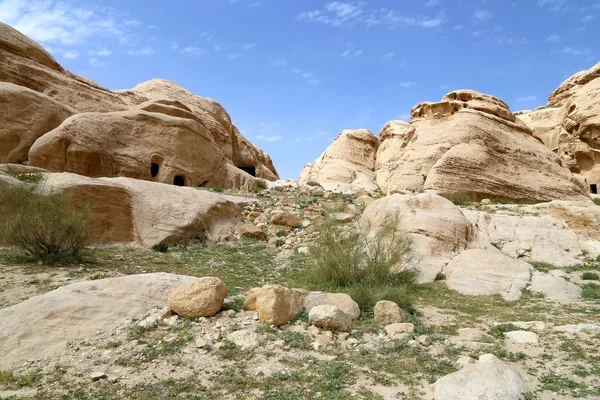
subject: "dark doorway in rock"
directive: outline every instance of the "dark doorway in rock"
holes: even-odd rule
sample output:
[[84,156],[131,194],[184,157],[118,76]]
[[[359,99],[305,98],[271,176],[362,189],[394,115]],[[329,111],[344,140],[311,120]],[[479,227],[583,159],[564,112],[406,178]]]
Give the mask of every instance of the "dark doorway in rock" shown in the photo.
[[247,166],[249,167],[238,166],[238,168],[254,177],[256,177],[256,170],[255,166]]
[[173,184],[176,186],[185,186],[185,180],[183,176],[178,175],[174,177]]
[[153,162],[152,164],[151,162],[151,170],[150,168],[151,175],[153,178],[157,176],[159,172],[159,168],[160,168],[158,164]]
[[597,184],[590,184],[590,192],[593,194],[598,194]]

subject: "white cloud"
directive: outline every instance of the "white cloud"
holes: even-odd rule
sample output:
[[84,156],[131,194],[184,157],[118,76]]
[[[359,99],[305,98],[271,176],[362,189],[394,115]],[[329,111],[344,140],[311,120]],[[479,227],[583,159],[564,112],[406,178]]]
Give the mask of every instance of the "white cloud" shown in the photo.
[[537,96],[533,95],[529,95],[531,96],[526,96],[517,98],[516,102],[531,102],[537,100]]
[[227,56],[227,58],[231,59],[235,59],[240,57],[240,54],[236,53],[229,53]]
[[128,51],[127,54],[135,56],[149,56],[154,54],[155,50],[152,48],[147,46],[147,47],[139,49],[133,49]]
[[241,47],[245,50],[249,50],[255,48],[256,44],[254,43],[248,43],[250,44],[246,44]]
[[286,60],[282,58],[278,58],[280,59],[275,59],[271,61],[271,64],[276,67],[283,67],[287,65],[288,64]]
[[68,51],[64,53],[63,56],[66,59],[76,59],[79,55],[80,54],[76,51]]
[[557,35],[549,35],[545,40],[545,42],[554,43],[560,41],[561,37]]
[[546,7],[552,10],[553,11],[558,11],[563,8],[563,6],[565,2],[564,0],[537,0],[537,5],[541,7]]
[[583,23],[586,23],[590,22],[595,19],[595,17],[591,15],[587,15],[583,17],[582,20]]
[[441,2],[438,0],[430,0],[425,3],[426,8],[427,7],[433,7],[439,4]]
[[173,41],[170,43],[170,47],[174,50],[177,50],[179,47],[179,43],[175,41]]
[[130,32],[128,26],[124,23],[117,22],[107,9],[99,7],[93,7],[79,8],[67,2],[55,0],[36,1],[30,0],[4,0],[0,5],[0,20],[20,31],[34,40],[45,44],[52,43],[63,45],[71,45],[84,42],[92,37],[101,36],[115,38],[122,42],[126,42]]
[[568,46],[563,48],[563,53],[569,54],[575,56],[580,56],[587,55],[590,53],[589,49],[583,48],[576,48]]
[[137,26],[142,24],[142,22],[138,20],[133,19],[129,19],[124,21],[124,24],[130,26]]
[[409,88],[413,87],[417,85],[417,82],[411,81],[404,81],[406,82],[402,82],[396,85],[399,87],[404,88]]
[[350,25],[355,24],[364,24],[368,26],[384,25],[385,26],[414,26],[426,28],[434,28],[439,26],[446,20],[445,13],[440,13],[436,16],[406,16],[396,11],[384,8],[366,8],[364,2],[341,2],[335,1],[324,4],[323,9],[303,12],[298,15],[297,19],[301,21],[308,21],[336,26]]
[[458,31],[462,30],[466,27],[464,25],[460,24],[458,25],[456,25],[453,29],[453,30]]
[[394,57],[395,53],[393,52],[388,52],[388,53],[384,55],[383,59],[386,60],[388,60]]
[[484,22],[488,21],[493,18],[493,14],[490,12],[486,10],[479,10],[474,13],[473,18],[478,22]]
[[88,55],[90,56],[94,56],[107,57],[112,55],[112,51],[105,47],[96,51],[90,50],[88,51]]
[[339,56],[344,58],[349,57],[358,57],[362,55],[363,54],[362,50],[357,50],[353,51],[349,49],[347,49]]
[[103,67],[105,64],[97,59],[98,58],[90,58],[89,61],[89,65],[93,67]]
[[187,46],[181,51],[185,54],[194,56],[198,56],[206,53],[206,51],[204,49],[193,46]]

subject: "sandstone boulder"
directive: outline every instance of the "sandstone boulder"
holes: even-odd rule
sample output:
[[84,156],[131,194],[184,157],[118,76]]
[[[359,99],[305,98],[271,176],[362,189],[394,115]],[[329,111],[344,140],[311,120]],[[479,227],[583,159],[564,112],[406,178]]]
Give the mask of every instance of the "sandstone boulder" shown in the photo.
[[467,365],[459,371],[443,377],[434,383],[434,400],[463,400],[467,399],[480,400],[521,400],[524,394],[530,392],[530,389],[520,374],[495,356],[491,354],[483,354],[477,363]]
[[475,296],[500,294],[505,300],[512,301],[521,298],[521,290],[529,284],[533,271],[533,267],[527,263],[513,259],[495,249],[472,249],[464,252],[453,259],[444,269],[446,276],[446,282],[449,288],[457,291],[462,294]]
[[2,122],[0,126],[0,162],[7,163],[15,163],[27,160],[30,147],[38,138],[60,125],[65,119],[74,114],[74,110],[43,94],[24,87],[5,82],[0,82],[0,109],[2,109]]
[[328,305],[314,306],[309,313],[309,322],[317,327],[340,332],[349,332],[351,328],[351,317],[336,306]]
[[406,312],[402,309],[395,303],[391,301],[384,300],[376,302],[374,309],[374,317],[376,321],[379,325],[388,325],[398,323],[403,323],[407,321],[407,317]]
[[450,259],[476,242],[476,232],[472,225],[462,212],[460,208],[445,198],[432,193],[423,193],[415,196],[409,195],[394,194],[375,201],[364,210],[363,217],[369,225],[372,232],[384,224],[387,218],[394,218],[397,214],[400,228],[409,234],[413,240],[418,259],[417,267],[420,272],[419,280],[423,282],[432,281]]
[[470,90],[460,90],[448,94],[438,103],[419,103],[412,109],[410,125],[397,122],[387,124],[381,134],[377,157],[377,182],[383,191],[389,193],[407,191],[415,192],[432,191],[439,193],[467,193],[474,201],[486,198],[500,198],[514,200],[528,200],[538,202],[559,199],[584,200],[588,198],[587,190],[581,181],[568,170],[559,157],[534,138],[530,129],[522,122],[514,117],[506,104],[497,98]]
[[307,295],[306,291],[298,289],[291,289],[278,285],[265,285],[256,293],[255,308],[261,322],[270,325],[280,326],[286,323],[302,310],[304,300]]
[[248,292],[245,299],[243,306],[243,310],[248,311],[256,311],[256,299],[258,294],[262,288],[258,287],[256,288],[251,288]]
[[270,224],[284,226],[294,228],[300,227],[301,223],[299,217],[292,213],[288,212],[277,212],[272,215],[270,220]]
[[535,271],[532,276],[531,283],[529,290],[533,292],[543,294],[546,299],[560,303],[566,304],[576,301],[581,297],[582,289],[578,286],[560,277]]
[[254,239],[263,240],[267,238],[267,236],[265,232],[252,223],[247,223],[240,227],[239,232],[240,236],[244,238],[250,238]]
[[315,162],[306,165],[301,173],[299,180],[301,182],[315,181],[323,185],[334,184],[340,184],[355,188],[370,191],[377,189],[374,177],[375,158],[377,143],[377,138],[368,130],[362,129],[360,130],[344,130]]
[[220,278],[213,277],[204,277],[184,283],[171,292],[168,297],[168,304],[169,310],[185,318],[191,318],[210,317],[215,315],[220,310],[227,295],[228,291],[227,287]]
[[347,314],[351,316],[351,318],[358,318],[360,315],[360,309],[357,303],[352,299],[350,295],[342,293],[311,292],[310,292],[304,301],[304,305],[303,305],[305,312],[309,313],[312,308],[321,305],[332,305],[337,307]]
[[171,244],[194,239],[200,236],[212,241],[218,241],[228,236],[240,222],[240,216],[245,206],[250,204],[248,199],[189,188],[180,187],[126,178],[90,178],[68,173],[44,174],[44,190],[51,192],[66,191],[70,193],[73,203],[77,205],[88,203],[93,214],[90,223],[93,242],[137,242],[149,247],[159,243]]
[[125,319],[141,316],[154,307],[162,307],[166,303],[168,295],[176,286],[195,278],[164,273],[152,273],[89,281],[68,285],[42,295],[33,297],[19,304],[0,310],[0,369],[8,369],[22,364],[26,361],[54,355],[64,351],[69,342],[94,335],[99,331],[110,331],[122,325]]

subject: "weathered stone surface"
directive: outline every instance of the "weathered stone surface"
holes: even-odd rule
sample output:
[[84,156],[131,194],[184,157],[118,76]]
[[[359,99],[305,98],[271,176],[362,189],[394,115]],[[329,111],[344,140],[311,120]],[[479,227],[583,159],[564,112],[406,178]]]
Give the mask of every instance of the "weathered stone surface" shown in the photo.
[[377,138],[369,131],[365,129],[359,130],[344,130],[340,134],[319,158],[312,163],[306,165],[301,173],[299,180],[301,182],[315,181],[321,184],[344,184],[354,188],[370,191],[377,189],[374,172]]
[[280,326],[286,323],[293,318],[296,314],[302,310],[304,300],[309,292],[298,289],[291,289],[278,285],[265,285],[256,294],[256,298],[255,303],[256,311],[261,322],[270,325]]
[[243,310],[248,311],[256,311],[256,299],[259,292],[262,288],[258,287],[259,288],[251,288],[248,292],[245,299],[243,306]]
[[460,90],[448,94],[438,103],[419,103],[412,109],[410,126],[400,123],[388,123],[382,132],[377,157],[379,186],[384,192],[405,191],[419,192],[432,191],[439,193],[466,193],[474,200],[485,198],[501,198],[515,200],[547,201],[555,199],[583,200],[588,197],[586,188],[563,164],[560,158],[533,137],[530,129],[522,122],[514,117],[506,104],[497,98],[470,90]]
[[313,307],[321,305],[332,305],[337,307],[353,318],[358,318],[360,315],[360,309],[357,303],[352,299],[350,295],[342,293],[311,292],[310,292],[304,301],[304,309],[308,314]]
[[216,277],[204,277],[184,283],[171,292],[168,297],[168,306],[171,311],[185,318],[191,318],[210,317],[215,315],[220,310],[227,295],[228,291],[227,287],[223,281]]
[[21,182],[19,180],[4,172],[0,172],[0,184],[17,185],[21,184]]
[[560,277],[535,271],[532,276],[531,283],[529,290],[538,293],[542,293],[546,299],[562,303],[570,303],[575,301],[581,297],[582,289],[578,286]]
[[396,323],[388,325],[384,327],[384,329],[388,335],[393,337],[396,335],[404,333],[413,333],[415,329],[415,328],[414,324],[410,323]]
[[110,331],[120,326],[125,319],[142,316],[154,306],[162,307],[167,301],[168,294],[177,286],[195,278],[164,273],[152,273],[89,281],[68,285],[42,295],[33,297],[19,304],[0,310],[0,369],[9,369],[30,360],[54,355],[64,351],[68,342],[85,337],[93,336],[99,331]]
[[58,126],[76,111],[43,94],[27,88],[6,82],[0,82],[0,108],[2,112],[0,119],[0,163],[14,163],[26,161],[30,147],[40,137]]
[[277,212],[272,215],[270,220],[271,224],[275,225],[288,226],[286,227],[296,228],[301,226],[301,222],[298,216],[292,213],[288,212]]
[[521,289],[525,288],[530,281],[533,267],[527,263],[513,259],[495,249],[471,249],[462,253],[451,261],[444,269],[447,284],[449,288],[457,291],[462,294],[471,295],[489,295],[500,294],[505,300],[512,301],[519,299],[521,295]]
[[566,325],[555,326],[553,329],[556,331],[570,334],[589,334],[596,335],[600,334],[600,325],[594,324],[570,324]]
[[491,354],[483,354],[477,363],[464,366],[461,370],[441,378],[434,384],[434,400],[464,400],[468,399],[479,400],[521,400],[524,393],[528,393],[530,389],[520,374]]
[[227,335],[227,339],[244,350],[253,349],[261,345],[261,337],[255,332],[251,330],[247,329],[235,331]]
[[240,222],[239,218],[244,206],[248,205],[248,199],[189,188],[179,187],[127,178],[100,178],[96,179],[67,173],[44,174],[44,189],[50,192],[67,191],[71,194],[72,200],[75,204],[89,203],[94,217],[89,220],[93,241],[136,242],[149,246],[160,243],[177,243],[203,236],[212,241],[217,241],[229,235]]
[[351,328],[351,317],[336,306],[328,305],[314,306],[309,313],[309,323],[321,328],[342,332],[349,332]]
[[527,331],[513,331],[509,332],[505,332],[504,335],[507,341],[520,344],[535,344],[539,343],[539,337],[536,333]]
[[399,226],[413,238],[419,261],[417,267],[420,272],[419,280],[423,282],[432,281],[453,256],[470,247],[476,240],[476,232],[472,225],[462,212],[460,208],[447,199],[432,193],[423,193],[415,196],[396,194],[382,198],[374,202],[365,209],[363,217],[369,224],[372,232],[382,226],[387,218],[399,217]]
[[374,307],[374,317],[376,321],[379,325],[388,325],[398,323],[402,323],[406,322],[407,318],[406,312],[395,303],[391,301],[385,300],[381,300],[376,303]]

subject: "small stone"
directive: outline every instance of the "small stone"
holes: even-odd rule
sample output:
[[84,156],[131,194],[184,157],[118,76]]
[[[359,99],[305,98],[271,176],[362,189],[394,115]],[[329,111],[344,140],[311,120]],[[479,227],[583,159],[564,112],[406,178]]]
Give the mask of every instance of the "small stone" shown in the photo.
[[418,343],[425,347],[429,347],[431,344],[431,340],[429,336],[425,335],[422,335],[415,338]]
[[256,332],[249,330],[240,330],[231,333],[227,337],[227,339],[243,349],[254,349],[260,345],[260,336]]
[[534,344],[539,343],[539,336],[533,332],[525,331],[512,331],[504,333],[506,339],[514,343],[529,344]]
[[90,375],[90,379],[93,381],[98,381],[102,379],[106,379],[107,378],[107,374],[105,372],[101,372],[97,371],[99,372],[94,372]]
[[203,338],[199,337],[195,339],[195,344],[197,348],[204,348],[209,345],[208,344],[208,342]]
[[388,335],[392,336],[399,333],[413,333],[415,328],[413,323],[396,323],[395,324],[391,324],[387,326],[384,328]]
[[491,200],[486,198],[487,199],[482,199],[480,202],[480,204],[484,205],[488,205],[492,204]]
[[350,334],[347,332],[340,332],[338,335],[338,339],[341,341],[346,341],[349,337]]
[[285,341],[283,340],[277,340],[274,342],[274,346],[278,348],[284,348],[285,346]]
[[344,332],[350,331],[351,327],[351,317],[339,308],[331,305],[320,305],[312,308],[309,313],[309,322],[312,324],[321,328]]
[[374,317],[378,324],[382,325],[386,325],[398,323],[402,323],[406,322],[407,318],[406,312],[400,308],[397,304],[391,301],[383,300],[377,302],[374,308]]

